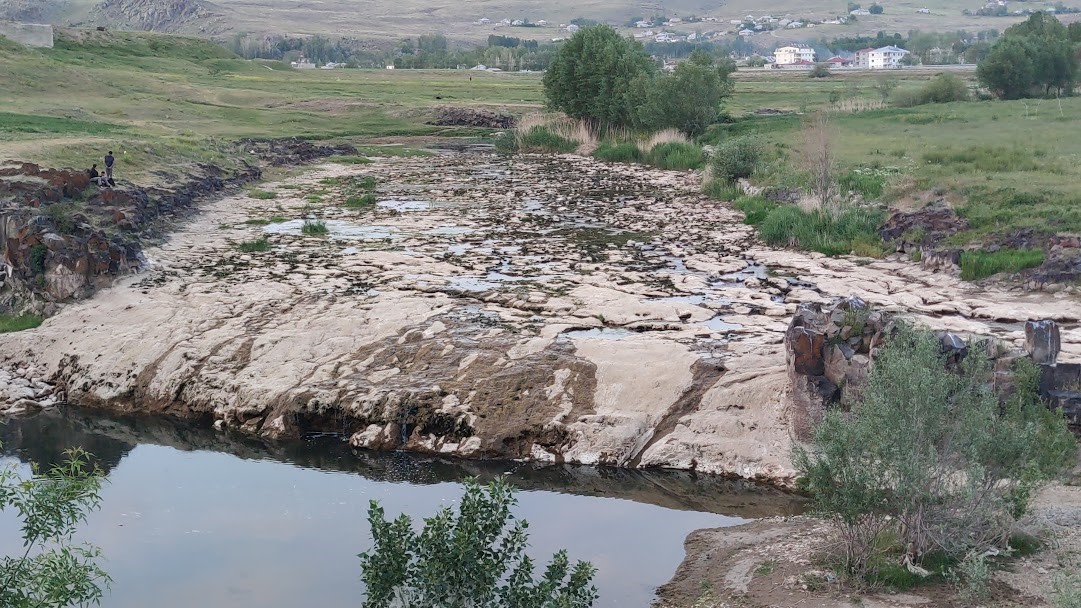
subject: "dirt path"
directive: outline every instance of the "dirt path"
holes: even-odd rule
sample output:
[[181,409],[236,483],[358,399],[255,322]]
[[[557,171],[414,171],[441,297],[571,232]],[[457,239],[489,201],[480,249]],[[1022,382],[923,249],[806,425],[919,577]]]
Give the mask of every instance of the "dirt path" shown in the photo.
[[[699,530],[691,534],[685,543],[687,556],[672,580],[658,590],[659,608],[719,608],[726,607],[765,608],[896,608],[937,607],[966,608],[973,605],[958,598],[955,588],[947,584],[919,587],[907,593],[856,592],[841,585],[822,557],[831,551],[828,525],[806,516],[787,518],[771,518],[732,528]],[[1081,487],[1054,485],[1041,492],[1024,527],[1044,539],[1046,548],[1030,556],[1015,560],[993,574],[990,599],[981,604],[998,608],[1050,608],[1054,576],[1081,568]]]
[[[481,154],[445,154],[432,157],[383,159],[369,165],[321,167],[289,183],[264,185],[279,196],[271,201],[236,196],[209,205],[165,245],[146,252],[150,268],[87,301],[69,306],[36,330],[6,336],[0,345],[0,364],[65,386],[70,400],[112,408],[163,412],[270,437],[340,431],[360,447],[412,449],[477,457],[506,457],[641,466],[663,466],[781,481],[791,479],[782,334],[797,304],[856,294],[883,308],[908,312],[937,326],[1023,341],[1022,321],[1050,317],[1065,323],[1063,360],[1081,360],[1081,303],[1044,294],[1031,295],[974,287],[899,260],[832,259],[760,246],[739,214],[698,194],[698,176],[567,157],[499,157]],[[352,176],[376,177],[380,204],[353,209],[343,203],[358,191]],[[305,216],[325,221],[328,235],[302,236]],[[268,251],[243,253],[237,243],[267,238]]]

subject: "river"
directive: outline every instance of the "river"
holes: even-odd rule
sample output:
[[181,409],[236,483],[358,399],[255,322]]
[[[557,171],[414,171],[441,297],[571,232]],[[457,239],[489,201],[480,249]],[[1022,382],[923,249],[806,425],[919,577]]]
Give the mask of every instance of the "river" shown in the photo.
[[[365,514],[370,500],[379,500],[391,517],[402,511],[419,519],[457,501],[464,477],[507,475],[521,490],[516,515],[530,522],[530,555],[542,561],[564,546],[573,558],[591,561],[598,569],[599,606],[648,606],[657,586],[667,581],[683,558],[683,538],[695,528],[733,526],[751,518],[797,512],[799,501],[772,489],[688,472],[641,471],[607,468],[451,461],[398,453],[354,452],[333,436],[292,443],[263,443],[161,419],[106,417],[70,408],[0,425],[6,461],[28,471],[27,461],[45,465],[59,460],[64,449],[77,445],[94,453],[107,476],[100,510],[92,514],[77,539],[99,545],[114,584],[102,604],[105,608],[191,608],[291,608],[313,602],[328,608],[360,605],[363,590],[357,554],[371,546]],[[9,555],[20,546],[14,512],[0,513],[0,550]]]

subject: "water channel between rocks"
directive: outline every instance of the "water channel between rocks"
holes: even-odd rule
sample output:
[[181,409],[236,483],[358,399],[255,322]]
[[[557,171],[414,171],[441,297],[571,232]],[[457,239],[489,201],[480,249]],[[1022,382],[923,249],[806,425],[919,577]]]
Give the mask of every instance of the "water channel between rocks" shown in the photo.
[[[95,454],[109,478],[103,489],[101,510],[92,514],[77,539],[101,546],[106,560],[104,566],[114,580],[104,608],[189,608],[193,606],[251,608],[292,608],[314,602],[329,608],[359,605],[362,592],[357,554],[371,546],[366,514],[369,500],[379,500],[390,517],[404,511],[418,520],[456,502],[464,477],[507,475],[521,490],[516,515],[530,521],[530,555],[544,563],[558,548],[568,548],[572,559],[590,560],[598,569],[599,606],[648,606],[657,586],[667,581],[683,558],[683,538],[696,528],[732,526],[753,518],[799,511],[799,500],[768,488],[685,472],[649,472],[586,467],[449,461],[397,453],[353,452],[333,438],[286,444],[265,444],[160,420],[105,417],[70,409],[0,424],[7,465],[18,459],[43,466],[60,461],[64,449],[78,445]],[[0,513],[0,551],[9,554],[20,546],[14,512]]]

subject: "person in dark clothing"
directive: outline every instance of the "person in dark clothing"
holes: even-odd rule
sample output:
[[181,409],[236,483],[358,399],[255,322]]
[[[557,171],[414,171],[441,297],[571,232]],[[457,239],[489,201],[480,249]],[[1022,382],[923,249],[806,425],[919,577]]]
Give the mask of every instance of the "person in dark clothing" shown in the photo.
[[97,169],[97,165],[95,163],[87,172],[91,182],[100,187],[108,185],[105,177],[100,174]]
[[105,177],[111,184],[113,175],[113,168],[115,161],[112,150],[111,152],[110,150],[104,159],[105,167]]

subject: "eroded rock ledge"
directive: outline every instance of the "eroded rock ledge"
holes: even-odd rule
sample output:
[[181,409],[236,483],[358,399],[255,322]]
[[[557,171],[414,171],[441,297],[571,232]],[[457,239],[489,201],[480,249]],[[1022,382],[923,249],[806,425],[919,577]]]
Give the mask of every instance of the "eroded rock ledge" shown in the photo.
[[[1069,298],[969,286],[901,259],[855,260],[764,248],[731,208],[702,198],[696,175],[598,163],[588,159],[447,154],[433,157],[384,159],[365,166],[325,166],[277,188],[278,199],[268,201],[235,196],[210,204],[166,244],[147,251],[150,269],[65,310],[36,330],[7,335],[0,345],[0,366],[32,367],[71,402],[92,407],[163,414],[269,439],[337,432],[358,447],[412,450],[476,458],[500,457],[641,467],[671,467],[786,483],[790,478],[789,390],[784,335],[799,306],[854,295],[884,311],[898,312],[942,330],[990,336],[1021,346],[1025,319],[1044,318],[1060,322],[1063,362],[1081,361],[1081,304]],[[356,177],[378,178],[377,204],[357,208],[343,206]],[[326,222],[329,233],[322,238],[300,235],[305,213]],[[267,252],[242,253],[237,243],[267,238]]]

